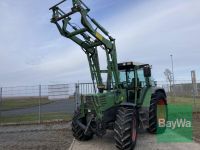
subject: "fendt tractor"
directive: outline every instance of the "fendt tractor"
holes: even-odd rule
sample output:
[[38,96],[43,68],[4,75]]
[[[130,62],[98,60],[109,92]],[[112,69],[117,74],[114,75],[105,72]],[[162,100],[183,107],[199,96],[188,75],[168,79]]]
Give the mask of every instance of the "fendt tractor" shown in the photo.
[[[94,19],[89,16],[90,9],[88,7],[82,0],[73,0],[69,2],[72,7],[68,12],[63,11],[60,6],[60,5],[67,0],[64,0],[50,8],[53,13],[51,22],[56,25],[61,35],[71,40],[80,46],[85,54],[87,55],[92,80],[95,92],[81,97],[81,102],[79,106],[75,111],[72,123],[73,136],[78,140],[85,141],[92,139],[94,134],[100,137],[106,134],[107,129],[114,130],[115,135],[114,136],[116,147],[121,150],[130,149],[134,149],[136,144],[138,129],[148,130],[150,133],[159,134],[165,132],[165,126],[158,126],[161,118],[162,122],[167,120],[167,100],[165,91],[161,88],[157,88],[155,83],[151,77],[151,66],[148,64],[141,64],[133,62],[126,62],[118,63],[116,50],[115,39],[111,36],[110,36],[108,31]],[[99,49],[105,52],[107,66],[106,70],[101,68],[98,53]]]

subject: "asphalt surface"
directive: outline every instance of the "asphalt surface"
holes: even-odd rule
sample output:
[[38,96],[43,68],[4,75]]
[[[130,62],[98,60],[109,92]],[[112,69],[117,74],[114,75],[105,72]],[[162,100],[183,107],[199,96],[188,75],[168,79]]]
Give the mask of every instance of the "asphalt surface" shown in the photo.
[[[75,101],[73,100],[59,100],[55,101],[51,103],[43,105],[41,105],[40,109],[41,113],[56,112],[62,112],[69,113],[73,113],[75,108]],[[16,116],[28,114],[38,113],[39,109],[39,107],[37,106],[33,107],[25,108],[21,109],[17,109],[6,111],[2,111],[1,114],[3,116]]]

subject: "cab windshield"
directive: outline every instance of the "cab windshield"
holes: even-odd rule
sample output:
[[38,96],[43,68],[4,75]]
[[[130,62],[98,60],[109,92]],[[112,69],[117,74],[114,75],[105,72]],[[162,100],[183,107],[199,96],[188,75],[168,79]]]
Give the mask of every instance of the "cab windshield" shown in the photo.
[[134,70],[127,70],[129,71],[125,70],[121,70],[120,73],[120,81],[121,83],[125,83],[130,84],[134,79],[135,74],[134,76]]

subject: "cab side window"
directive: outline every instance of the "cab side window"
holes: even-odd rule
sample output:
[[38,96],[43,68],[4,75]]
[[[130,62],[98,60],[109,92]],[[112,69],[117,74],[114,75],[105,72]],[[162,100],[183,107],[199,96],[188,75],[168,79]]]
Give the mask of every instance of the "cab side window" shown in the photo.
[[137,71],[138,75],[139,81],[142,87],[145,87],[146,85],[146,83],[143,70],[141,69]]

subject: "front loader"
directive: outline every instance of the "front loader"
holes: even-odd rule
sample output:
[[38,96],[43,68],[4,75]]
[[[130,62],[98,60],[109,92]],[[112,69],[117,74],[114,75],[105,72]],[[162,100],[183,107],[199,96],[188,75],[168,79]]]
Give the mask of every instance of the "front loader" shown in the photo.
[[[136,144],[138,129],[141,128],[146,129],[151,133],[162,133],[165,131],[165,127],[159,127],[159,119],[166,120],[167,118],[167,102],[165,90],[161,88],[156,88],[155,83],[151,78],[151,66],[148,64],[143,64],[132,62],[126,62],[118,63],[115,42],[115,40],[103,26],[99,24],[96,20],[89,16],[90,9],[88,7],[82,0],[74,0],[68,2],[73,7],[67,12],[63,11],[59,6],[67,0],[64,0],[50,8],[53,13],[51,21],[56,25],[61,35],[73,41],[81,47],[83,51],[87,56],[92,80],[95,93],[82,96],[80,105],[75,111],[72,123],[72,129],[74,137],[78,140],[82,141],[91,140],[94,134],[101,137],[105,135],[107,130],[113,130],[115,133],[115,143],[117,148],[121,150],[129,149],[133,149]],[[102,50],[105,52],[107,68],[102,70],[98,55],[98,50]]]

